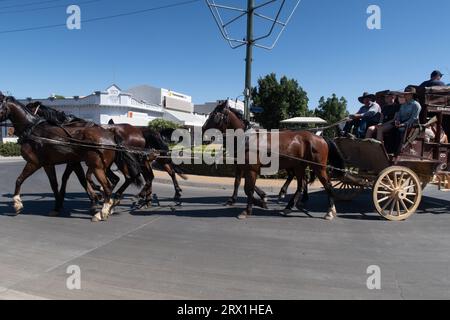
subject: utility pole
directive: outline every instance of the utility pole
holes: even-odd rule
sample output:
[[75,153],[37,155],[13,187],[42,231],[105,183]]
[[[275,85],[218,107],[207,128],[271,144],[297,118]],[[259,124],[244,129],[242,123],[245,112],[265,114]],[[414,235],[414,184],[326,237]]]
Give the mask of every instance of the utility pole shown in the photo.
[[[216,0],[205,0],[223,37],[229,44],[232,49],[236,49],[242,46],[246,46],[245,89],[244,88],[245,106],[245,119],[249,120],[250,116],[250,108],[252,81],[252,70],[253,48],[258,47],[268,50],[272,50],[275,46],[301,1],[302,0],[293,0],[290,2],[292,5],[291,12],[283,22],[280,17],[282,11],[286,4],[287,0],[266,0],[255,6],[255,0],[247,0],[247,5],[246,9],[216,3]],[[246,22],[247,29],[245,40],[239,40],[243,37],[233,37],[229,34],[228,27],[244,17],[248,18]],[[271,27],[269,32],[260,36],[254,37],[254,18],[256,17],[270,22]],[[273,7],[276,3],[280,3],[274,17],[269,17],[258,12],[259,9],[272,5]],[[271,45],[264,45],[257,42],[270,37],[275,33],[275,26],[279,26],[281,29]],[[220,12],[224,10],[234,12],[238,15],[225,22]]]
[[244,114],[247,121],[250,117],[250,103],[251,99],[252,77],[252,73],[253,51],[253,30],[254,8],[254,0],[248,0],[247,13],[247,32],[246,43],[247,41],[246,48],[246,62],[245,85],[245,89],[244,93],[245,99],[245,110]]

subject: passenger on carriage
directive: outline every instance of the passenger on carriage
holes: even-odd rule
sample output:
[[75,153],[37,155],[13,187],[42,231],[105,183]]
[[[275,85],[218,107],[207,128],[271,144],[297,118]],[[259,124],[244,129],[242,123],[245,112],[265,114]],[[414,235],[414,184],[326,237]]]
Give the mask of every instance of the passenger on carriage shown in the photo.
[[343,130],[343,134],[355,134],[359,138],[364,138],[366,134],[367,129],[371,126],[379,124],[381,117],[381,108],[378,103],[375,103],[376,99],[375,95],[366,92],[360,97],[358,99],[363,105],[356,114],[350,116],[350,120],[346,124]]
[[[429,143],[430,142],[435,142],[436,137],[437,133],[437,124],[435,123],[430,126],[431,127],[426,128],[425,133],[425,141]],[[440,143],[445,144],[449,143],[448,142],[448,137],[445,132],[443,128],[441,127]]]
[[403,144],[404,139],[408,129],[418,122],[419,117],[421,109],[421,105],[414,99],[416,92],[415,88],[411,87],[407,87],[404,93],[400,93],[398,97],[400,105],[400,108],[394,119],[394,128],[395,156],[398,156],[401,152]]
[[430,77],[430,80],[425,81],[419,86],[422,87],[428,87],[441,86],[445,86],[447,85],[443,82],[441,80],[443,76],[443,74],[438,70],[434,70],[436,71],[433,71]]
[[366,134],[366,138],[374,138],[376,134],[376,139],[380,141],[384,141],[383,136],[386,133],[391,131],[394,127],[394,119],[396,114],[399,110],[399,105],[396,101],[396,95],[392,92],[388,92],[385,97],[385,105],[381,108],[382,116],[382,120],[379,125],[369,127]]

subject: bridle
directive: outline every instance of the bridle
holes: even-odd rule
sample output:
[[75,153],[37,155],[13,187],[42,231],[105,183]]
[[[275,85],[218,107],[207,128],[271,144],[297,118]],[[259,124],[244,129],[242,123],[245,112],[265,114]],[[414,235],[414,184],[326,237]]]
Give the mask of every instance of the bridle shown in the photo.
[[9,116],[10,112],[10,109],[5,106],[7,102],[7,98],[5,96],[1,102],[0,109],[1,110],[2,110],[1,114],[2,118],[4,117],[5,119],[0,122],[6,121]]
[[216,111],[213,116],[213,119],[214,123],[220,126],[223,126],[228,127],[229,123],[230,123],[229,114],[231,111],[226,107],[225,106],[222,112],[220,112]]

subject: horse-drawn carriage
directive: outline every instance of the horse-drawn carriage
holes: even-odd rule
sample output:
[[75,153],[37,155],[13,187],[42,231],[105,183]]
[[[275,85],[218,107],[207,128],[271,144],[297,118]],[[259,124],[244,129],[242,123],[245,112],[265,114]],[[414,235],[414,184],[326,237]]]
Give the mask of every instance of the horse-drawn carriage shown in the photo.
[[[440,189],[448,188],[450,176],[450,144],[441,142],[442,134],[450,135],[450,87],[444,87],[424,88],[416,87],[417,99],[422,107],[419,123],[408,130],[403,143],[402,151],[399,156],[395,158],[389,153],[388,140],[386,144],[372,139],[360,139],[344,137],[335,138],[335,141],[350,171],[333,184],[336,197],[341,200],[351,200],[366,188],[372,188],[373,200],[377,212],[388,220],[397,221],[406,219],[415,213],[420,204],[422,197],[422,191],[429,182],[437,181]],[[435,130],[435,137],[431,139],[427,138],[425,132],[431,125]],[[377,100],[383,104],[384,97],[389,91],[377,92]]]

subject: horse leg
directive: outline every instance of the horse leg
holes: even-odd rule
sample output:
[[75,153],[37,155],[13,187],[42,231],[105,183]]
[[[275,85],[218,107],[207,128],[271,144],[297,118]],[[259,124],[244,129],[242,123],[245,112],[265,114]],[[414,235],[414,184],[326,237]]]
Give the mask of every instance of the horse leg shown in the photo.
[[309,200],[308,187],[308,181],[304,179],[304,184],[303,193],[301,201],[302,204],[306,204]]
[[152,183],[154,178],[154,174],[152,168],[151,170],[151,166],[147,166],[143,167],[143,171],[142,173],[146,182],[146,184],[140,194],[140,197],[145,200],[143,200],[143,204],[139,207],[141,208],[145,206],[148,208],[152,205],[152,197],[151,199],[152,193]]
[[294,195],[293,195],[284,211],[284,214],[288,214],[292,212],[292,209],[298,202],[302,193],[303,185],[304,181],[305,167],[301,167],[295,170],[295,174],[297,178],[297,189]]
[[111,167],[107,169],[106,174],[109,181],[110,181],[112,190],[114,190],[116,186],[117,186],[120,181],[120,177],[117,176],[111,169]]
[[324,218],[325,219],[330,221],[336,218],[337,214],[333,194],[332,187],[326,170],[324,166],[320,168],[315,168],[316,173],[320,181],[324,187],[328,195],[329,203],[329,208],[328,212]]
[[25,166],[20,176],[17,178],[16,183],[15,191],[13,199],[14,203],[14,207],[16,214],[17,215],[21,213],[24,207],[20,196],[20,192],[21,186],[25,181],[25,180],[38,170],[41,167],[31,162],[28,162]]
[[175,192],[174,200],[177,205],[180,205],[181,203],[181,195],[182,189],[181,189],[177,180],[175,170],[174,171],[170,165],[170,164],[165,163],[167,164],[164,164],[164,169],[170,176],[172,180],[174,186]]
[[225,206],[232,206],[236,203],[238,194],[238,192],[242,177],[243,173],[241,169],[242,168],[236,167],[235,174],[235,178],[233,195],[231,197],[225,204]]
[[[95,185],[92,179],[93,171],[89,167],[85,175],[82,169],[79,173],[77,169],[75,171],[80,181],[81,180],[85,180],[86,182],[86,191],[88,194],[90,198],[91,203],[90,210],[91,215],[95,215],[101,196],[99,196],[94,188]],[[79,174],[84,176],[84,178],[80,178]]]
[[104,201],[103,208],[102,206],[101,212],[95,214],[92,220],[93,222],[104,221],[109,217],[111,210],[113,206],[112,194],[112,190],[109,182],[106,176],[105,170],[97,167],[98,168],[93,169],[93,173],[98,181],[101,185],[103,189]]
[[238,219],[245,219],[250,215],[252,215],[253,205],[255,201],[254,197],[254,193],[257,176],[257,172],[252,170],[249,170],[245,172],[245,185],[244,189],[247,196],[247,207],[238,217]]
[[[66,191],[68,179],[70,178],[70,176],[74,170],[74,164],[67,164],[66,168],[63,174],[62,179],[61,187],[59,193],[61,201],[64,202]],[[86,186],[83,186],[85,190],[86,190]]]
[[58,216],[62,210],[63,202],[61,199],[58,187],[57,177],[56,173],[55,166],[51,165],[53,166],[45,166],[44,169],[48,177],[55,199],[55,207],[53,211],[48,215],[52,216]]
[[285,183],[281,189],[278,196],[278,201],[280,202],[286,197],[289,186],[292,182],[295,176],[293,172],[292,171],[288,171],[288,177]]

